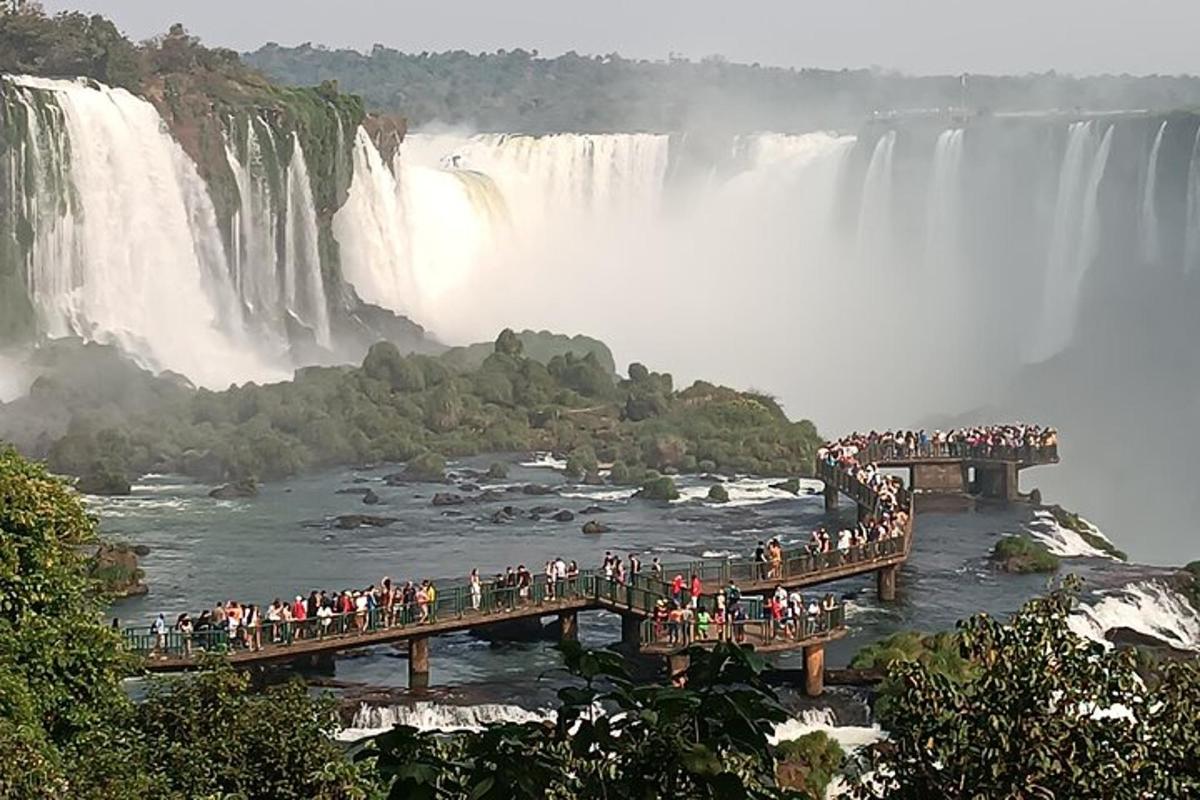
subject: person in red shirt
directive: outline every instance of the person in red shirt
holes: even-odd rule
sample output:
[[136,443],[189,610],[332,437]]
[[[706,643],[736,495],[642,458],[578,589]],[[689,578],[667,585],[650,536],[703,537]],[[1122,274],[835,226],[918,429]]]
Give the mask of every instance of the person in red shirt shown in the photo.
[[671,589],[671,596],[676,605],[682,605],[683,601],[682,596],[683,594],[684,580],[681,574],[677,574],[672,580]]
[[700,578],[694,573],[691,578],[690,591],[690,605],[693,609],[697,608],[699,600],[702,594],[702,586]]
[[291,608],[292,619],[295,624],[294,639],[302,639],[305,627],[304,623],[307,618],[307,611],[306,604],[301,596],[296,596]]

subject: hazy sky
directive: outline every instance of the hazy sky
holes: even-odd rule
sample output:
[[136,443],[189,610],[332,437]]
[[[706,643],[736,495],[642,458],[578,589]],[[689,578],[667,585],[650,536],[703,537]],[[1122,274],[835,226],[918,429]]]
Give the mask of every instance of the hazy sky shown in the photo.
[[316,43],[364,50],[377,43],[408,51],[464,49],[473,51],[525,47],[551,56],[571,49],[586,54],[616,52],[632,57],[662,58],[673,52],[696,58],[717,52],[732,60],[786,66],[858,67],[875,65],[918,73],[1059,71],[1077,73],[1200,73],[1200,51],[1194,44],[1200,25],[1200,0],[799,0],[595,0],[585,3],[572,0],[371,0],[74,0],[43,0],[47,10],[75,9],[100,12],[114,19],[130,36],[140,39],[159,33],[177,20],[206,41],[246,51],[271,40],[283,44]]

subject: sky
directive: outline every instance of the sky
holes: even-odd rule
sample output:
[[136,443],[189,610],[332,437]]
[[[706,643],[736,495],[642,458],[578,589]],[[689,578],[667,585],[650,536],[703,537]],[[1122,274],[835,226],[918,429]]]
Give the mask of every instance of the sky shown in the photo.
[[696,58],[719,53],[732,61],[794,67],[850,68],[874,66],[917,74],[1060,72],[1065,73],[1195,74],[1200,71],[1200,49],[1195,48],[1195,32],[1200,29],[1200,0],[823,0],[606,0],[583,3],[572,0],[390,0],[78,0],[42,0],[47,11],[71,9],[105,14],[135,40],[153,36],[178,21],[209,44],[250,51],[271,40],[288,46],[305,42],[365,50],[378,43],[404,51],[535,49],[547,56],[572,50],[586,55],[618,52],[624,56],[661,59],[673,53]]

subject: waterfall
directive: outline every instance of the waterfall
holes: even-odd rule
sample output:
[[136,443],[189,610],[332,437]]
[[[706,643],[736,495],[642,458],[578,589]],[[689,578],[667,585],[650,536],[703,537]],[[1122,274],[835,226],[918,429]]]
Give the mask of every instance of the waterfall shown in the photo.
[[234,283],[241,301],[250,316],[272,331],[279,344],[286,340],[284,325],[274,314],[281,304],[281,282],[277,274],[280,258],[278,250],[278,216],[274,201],[276,190],[272,187],[267,162],[276,159],[274,141],[269,127],[262,125],[263,135],[267,141],[265,146],[258,132],[261,123],[247,120],[244,156],[240,157],[228,136],[226,140],[226,157],[239,193],[239,204],[233,218],[232,269]]
[[893,158],[897,134],[895,130],[889,130],[877,141],[868,165],[863,185],[858,220],[857,244],[860,266],[884,268],[891,259],[893,184]]
[[308,168],[298,135],[292,133],[292,154],[287,168],[286,215],[286,228],[283,279],[286,309],[294,317],[313,330],[318,344],[327,347],[331,344],[329,314],[322,273],[316,214]]
[[244,343],[240,315],[225,308],[233,294],[214,207],[194,164],[165,130],[155,107],[123,90],[76,82],[20,77],[11,79],[16,101],[24,105],[26,124],[20,148],[13,148],[28,170],[24,186],[14,186],[34,233],[26,250],[27,279],[41,331],[50,335],[74,335],[118,344],[153,369],[174,369],[205,385],[221,386],[238,377],[276,375]]
[[962,257],[961,241],[964,225],[962,170],[964,134],[963,129],[952,129],[941,132],[936,142],[927,200],[927,225],[925,251],[926,267],[936,276],[945,279],[963,271],[959,261]]
[[1185,249],[1184,271],[1190,273],[1195,269],[1200,259],[1200,129],[1198,127],[1189,162],[1186,203]]
[[1157,212],[1157,191],[1159,155],[1168,122],[1164,120],[1160,125],[1152,144],[1147,165],[1141,208],[1141,215],[1139,228],[1141,249],[1145,262],[1149,264],[1158,263],[1160,256],[1159,230]]
[[333,229],[340,246],[343,274],[365,301],[413,316],[420,314],[420,306],[413,278],[412,249],[400,188],[392,171],[385,163],[365,130],[360,127],[356,132],[352,152],[353,175],[346,202],[334,216]]
[[1042,361],[1060,352],[1069,342],[1075,330],[1084,278],[1099,249],[1097,199],[1111,147],[1114,126],[1109,125],[1097,144],[1094,122],[1074,122],[1069,128],[1066,148],[1060,171],[1045,278],[1041,320],[1031,354],[1031,361]]

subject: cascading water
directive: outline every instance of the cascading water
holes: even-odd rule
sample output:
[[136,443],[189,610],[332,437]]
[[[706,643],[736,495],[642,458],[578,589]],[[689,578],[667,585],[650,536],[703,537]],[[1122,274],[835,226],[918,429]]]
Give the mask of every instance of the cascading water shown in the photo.
[[881,136],[874,147],[863,184],[858,218],[857,243],[859,266],[868,270],[885,268],[891,254],[890,246],[893,234],[892,221],[893,194],[892,189],[894,170],[893,163],[897,132],[890,129]]
[[303,324],[313,330],[317,344],[327,347],[331,344],[329,313],[322,274],[315,207],[307,164],[298,136],[293,132],[291,154],[287,171],[285,252],[283,262],[284,294],[287,311]]
[[1164,120],[1160,125],[1154,138],[1147,164],[1144,184],[1139,231],[1142,255],[1146,264],[1156,264],[1160,258],[1159,227],[1157,209],[1158,161],[1168,122]]
[[163,128],[154,106],[122,90],[75,82],[20,77],[12,79],[16,102],[25,104],[27,125],[22,137],[26,165],[32,169],[31,180],[19,187],[34,233],[26,250],[28,287],[37,312],[39,330],[51,335],[71,334],[117,343],[152,367],[177,369],[202,384],[221,385],[236,377],[275,375],[240,343],[240,318],[221,308],[232,295],[215,210],[195,166]]
[[1200,129],[1198,127],[1193,145],[1189,163],[1186,202],[1185,244],[1184,251],[1184,271],[1189,273],[1195,270],[1200,260]]
[[281,304],[278,241],[278,215],[274,206],[275,189],[271,186],[267,160],[276,158],[274,141],[269,127],[262,126],[265,146],[258,132],[260,122],[246,121],[244,157],[240,157],[231,141],[226,140],[226,157],[239,193],[239,205],[234,213],[232,242],[233,280],[240,299],[250,317],[273,333],[280,344],[286,337],[283,326],[275,313]]
[[1095,122],[1075,122],[1069,128],[1065,155],[1061,166],[1043,295],[1043,309],[1037,336],[1031,351],[1031,361],[1042,361],[1060,352],[1069,342],[1075,330],[1083,281],[1099,247],[1097,199],[1111,148],[1114,125],[1109,125],[1097,143]]
[[964,130],[960,128],[943,131],[936,142],[927,201],[927,223],[925,252],[926,268],[942,279],[948,279],[961,270],[962,253],[960,240],[963,234],[964,222],[961,216],[964,209],[962,167],[964,147]]

